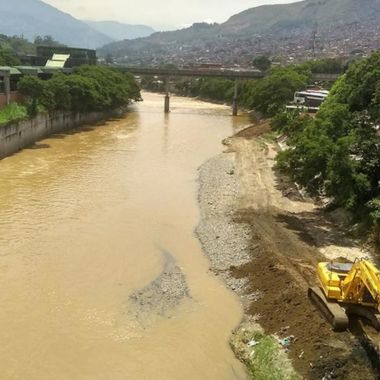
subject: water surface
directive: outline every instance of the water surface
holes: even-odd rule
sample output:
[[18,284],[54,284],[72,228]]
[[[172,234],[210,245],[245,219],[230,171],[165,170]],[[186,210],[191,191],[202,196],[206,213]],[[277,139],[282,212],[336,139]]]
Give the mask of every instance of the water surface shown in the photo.
[[[232,329],[239,323],[242,313],[238,300],[209,271],[209,265],[193,232],[199,218],[197,199],[197,169],[205,160],[222,151],[221,140],[230,134],[237,124],[245,122],[244,118],[231,118],[229,108],[182,98],[172,98],[172,113],[164,116],[162,95],[144,94],[145,102],[133,106],[125,117],[94,127],[85,127],[70,133],[53,136],[0,162],[0,370],[2,379],[44,380],[61,379],[113,379],[245,379],[245,369],[234,357],[227,343]],[[184,279],[187,290],[168,303],[165,297],[157,300],[154,287],[149,304],[151,281],[160,281],[165,265],[175,269],[174,286],[180,288],[179,278]],[[172,280],[169,275],[160,289],[164,289]],[[157,306],[156,302],[164,302],[164,307]]]

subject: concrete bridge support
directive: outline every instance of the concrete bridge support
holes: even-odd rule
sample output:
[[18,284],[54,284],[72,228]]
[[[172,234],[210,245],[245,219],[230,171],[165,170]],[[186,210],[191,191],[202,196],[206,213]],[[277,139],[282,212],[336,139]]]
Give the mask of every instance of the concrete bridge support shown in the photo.
[[169,77],[165,77],[165,93],[166,91],[165,98],[164,107],[164,111],[167,115],[170,111],[170,93],[169,95],[170,89],[170,84]]
[[2,78],[4,85],[4,90],[6,97],[6,104],[9,105],[10,103],[11,88],[10,87],[10,71],[8,70],[1,70],[0,73],[0,77]]
[[232,115],[234,116],[238,116],[238,81],[236,78],[234,86],[234,95],[232,105]]

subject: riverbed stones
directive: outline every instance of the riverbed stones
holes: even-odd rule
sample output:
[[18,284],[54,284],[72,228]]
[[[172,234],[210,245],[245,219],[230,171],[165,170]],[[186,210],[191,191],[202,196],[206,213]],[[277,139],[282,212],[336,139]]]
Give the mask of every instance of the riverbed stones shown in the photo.
[[170,317],[174,314],[175,309],[183,299],[190,298],[189,289],[184,275],[181,269],[177,264],[173,256],[169,252],[162,250],[163,265],[161,273],[149,284],[145,287],[136,291],[130,295],[129,300],[131,305],[137,318],[145,319],[148,316],[153,316]]
[[201,215],[201,220],[196,229],[196,233],[202,245],[204,251],[210,260],[212,270],[223,278],[229,288],[239,293],[243,293],[244,285],[242,280],[236,279],[229,274],[229,270],[231,266],[239,266],[249,262],[250,258],[249,251],[250,237],[251,235],[249,226],[242,223],[238,224],[233,221],[234,216],[239,193],[239,183],[235,170],[234,153],[223,153],[209,160],[199,168],[199,200]]

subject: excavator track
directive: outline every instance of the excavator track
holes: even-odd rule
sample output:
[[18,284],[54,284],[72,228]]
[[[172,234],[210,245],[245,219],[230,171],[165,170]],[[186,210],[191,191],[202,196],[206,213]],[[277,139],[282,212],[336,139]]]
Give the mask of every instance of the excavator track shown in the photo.
[[346,308],[346,312],[349,316],[353,315],[364,318],[377,330],[380,331],[380,315],[378,311],[374,309],[367,307],[359,305],[347,305]]
[[344,309],[336,302],[328,301],[322,291],[319,287],[310,287],[308,290],[308,295],[311,300],[329,322],[332,326],[334,331],[343,331],[348,328],[349,320],[346,314]]
[[366,321],[361,318],[353,316],[350,321],[350,331],[358,340],[358,341],[365,351],[370,361],[373,368],[377,374],[377,378],[380,378],[380,338],[378,332],[374,328],[371,321],[371,325],[367,325]]

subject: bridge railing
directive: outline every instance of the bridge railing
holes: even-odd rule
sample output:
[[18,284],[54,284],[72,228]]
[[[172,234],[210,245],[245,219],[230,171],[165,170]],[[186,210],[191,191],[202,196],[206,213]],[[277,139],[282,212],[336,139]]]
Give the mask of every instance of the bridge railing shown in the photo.
[[[220,69],[172,69],[150,68],[145,68],[131,67],[119,65],[115,65],[114,67],[120,70],[128,72],[135,75],[148,75],[170,77],[212,77],[241,80],[256,79],[262,78],[267,74],[258,70],[242,70]],[[312,75],[312,80],[316,82],[318,81],[323,82],[333,82],[338,78],[340,74],[330,74],[316,73]]]
[[197,77],[216,77],[230,79],[255,79],[264,77],[266,75],[264,73],[258,70],[250,71],[236,70],[212,69],[170,69],[148,68],[141,68],[122,66],[118,66],[120,65],[114,67],[127,72],[136,75],[144,75],[167,76]]

